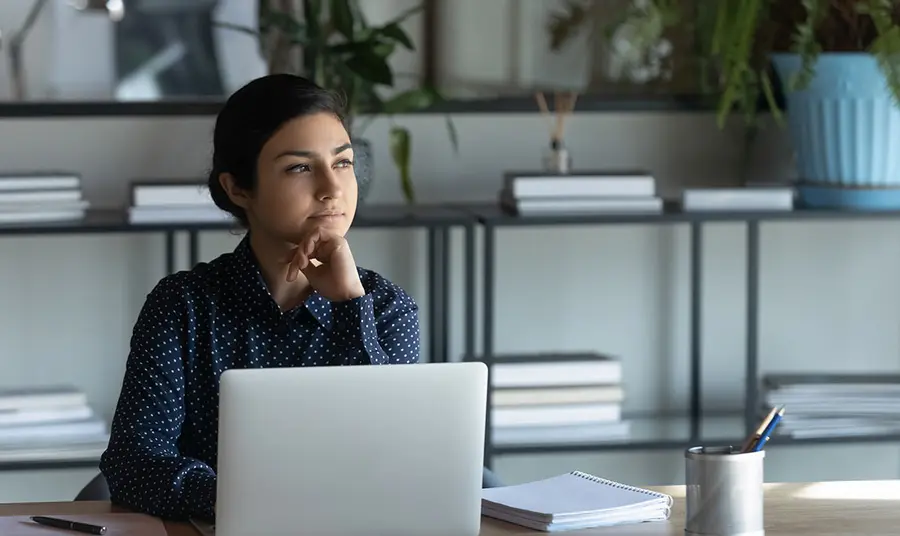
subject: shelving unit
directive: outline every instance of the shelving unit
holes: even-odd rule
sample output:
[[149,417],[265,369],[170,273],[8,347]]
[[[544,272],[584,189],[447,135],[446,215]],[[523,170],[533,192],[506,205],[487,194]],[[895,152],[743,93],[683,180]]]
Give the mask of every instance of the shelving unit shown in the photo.
[[[408,206],[404,205],[364,205],[359,208],[353,228],[418,228],[427,230],[427,248],[430,354],[436,362],[448,362],[449,289],[450,229],[462,227],[464,231],[464,351],[467,356],[475,356],[477,252],[476,227],[483,228],[482,305],[482,353],[476,357],[491,367],[495,357],[494,315],[496,302],[495,269],[497,229],[508,227],[643,225],[686,225],[689,230],[689,363],[690,395],[688,415],[639,416],[634,419],[634,431],[628,440],[597,443],[513,445],[495,446],[490,443],[490,410],[492,389],[488,390],[487,430],[485,448],[485,465],[491,468],[494,456],[560,452],[585,452],[682,449],[698,441],[722,443],[740,441],[756,424],[759,395],[758,346],[760,227],[763,222],[787,221],[900,219],[900,212],[866,212],[807,210],[788,212],[685,213],[669,205],[662,214],[520,217],[507,214],[493,203]],[[706,414],[702,405],[701,297],[704,224],[725,222],[744,223],[746,230],[746,293],[745,407],[743,414],[719,416]],[[0,237],[58,234],[127,233],[155,232],[166,235],[165,263],[169,272],[174,271],[176,234],[188,234],[188,257],[193,265],[198,259],[200,232],[229,230],[230,226],[223,224],[177,224],[129,225],[125,211],[91,211],[83,221],[45,224],[0,225]],[[780,438],[777,445],[900,442],[900,434],[806,439]],[[0,462],[0,470],[87,467],[96,467],[97,460],[65,460],[57,461]]]
[[[448,266],[451,244],[451,229],[463,227],[468,241],[474,234],[475,219],[469,212],[441,205],[359,205],[353,225],[353,229],[426,229],[428,288],[427,292],[429,347],[428,354],[433,362],[446,362],[449,358],[448,352],[450,271]],[[0,237],[25,236],[130,233],[162,233],[165,237],[165,249],[164,260],[167,274],[176,271],[176,237],[185,232],[188,236],[187,254],[191,267],[199,261],[199,236],[201,232],[234,230],[228,223],[194,223],[130,224],[125,210],[90,210],[84,219],[76,221],[10,224],[0,224]],[[97,467],[98,459],[78,459],[73,460],[21,461],[0,462],[0,471],[81,468]],[[466,279],[468,286],[472,280],[470,272]],[[466,289],[466,297],[471,293]]]
[[[501,227],[526,227],[643,224],[648,225],[687,225],[690,231],[689,256],[690,396],[688,416],[648,416],[636,419],[636,433],[632,439],[599,443],[511,445],[495,447],[491,441],[491,402],[492,390],[489,382],[485,448],[485,465],[492,468],[493,456],[558,452],[590,452],[594,451],[682,449],[701,441],[728,444],[741,441],[757,425],[759,402],[759,358],[758,353],[760,226],[763,222],[788,221],[899,219],[900,211],[866,212],[800,209],[790,212],[725,212],[719,213],[683,212],[671,204],[661,214],[627,214],[523,217],[507,214],[494,203],[464,207],[477,218],[483,229],[482,308],[482,354],[477,357],[491,367],[495,359],[494,320],[496,295],[495,284],[496,232]],[[702,328],[701,307],[703,228],[706,223],[743,222],[746,227],[746,293],[745,407],[742,415],[713,417],[705,416],[701,402],[702,387],[701,382],[702,361],[701,340]],[[900,440],[900,434],[886,435],[803,439],[779,438],[777,445],[891,442]],[[472,356],[473,344],[466,349]]]

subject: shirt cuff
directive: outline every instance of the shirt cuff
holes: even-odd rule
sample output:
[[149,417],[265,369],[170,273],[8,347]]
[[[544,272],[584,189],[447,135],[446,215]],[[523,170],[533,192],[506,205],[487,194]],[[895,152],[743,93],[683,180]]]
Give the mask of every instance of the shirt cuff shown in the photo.
[[211,521],[215,520],[215,511],[217,479],[216,475],[206,471],[200,470],[192,470],[185,477],[183,488],[183,499],[189,516]]
[[340,302],[332,302],[332,334],[337,340],[350,346],[364,349],[368,355],[372,364],[383,364],[384,354],[380,349],[375,320],[373,301],[371,294],[366,294],[360,297]]

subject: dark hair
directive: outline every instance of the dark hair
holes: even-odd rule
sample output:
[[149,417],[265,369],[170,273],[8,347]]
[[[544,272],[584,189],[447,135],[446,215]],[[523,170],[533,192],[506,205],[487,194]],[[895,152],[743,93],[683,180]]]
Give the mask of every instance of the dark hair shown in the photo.
[[258,157],[263,146],[285,123],[297,117],[322,112],[333,114],[344,123],[344,111],[342,101],[338,95],[322,88],[306,78],[289,74],[272,74],[252,80],[232,94],[218,114],[214,130],[212,166],[208,178],[208,186],[213,201],[219,208],[232,214],[244,225],[248,225],[247,216],[244,210],[231,201],[218,179],[221,173],[230,173],[239,187],[252,192],[256,187]]

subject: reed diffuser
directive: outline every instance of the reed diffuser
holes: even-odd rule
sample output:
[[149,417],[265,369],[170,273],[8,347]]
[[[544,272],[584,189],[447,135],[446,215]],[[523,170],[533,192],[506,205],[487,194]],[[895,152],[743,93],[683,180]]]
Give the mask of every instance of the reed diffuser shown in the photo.
[[550,143],[543,156],[543,167],[547,171],[563,174],[570,173],[572,160],[564,141],[565,121],[573,112],[577,98],[577,93],[572,92],[568,93],[555,92],[553,100],[553,110],[551,111],[546,98],[543,92],[537,92],[535,98],[542,115],[547,119],[550,131]]

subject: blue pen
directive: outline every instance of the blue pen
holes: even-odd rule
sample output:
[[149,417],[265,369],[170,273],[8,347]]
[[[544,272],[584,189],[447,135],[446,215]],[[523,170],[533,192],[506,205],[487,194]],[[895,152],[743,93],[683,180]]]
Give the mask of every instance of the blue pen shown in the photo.
[[756,443],[752,451],[757,452],[763,449],[764,445],[768,442],[775,428],[782,418],[785,411],[783,407],[782,409],[778,411]]

